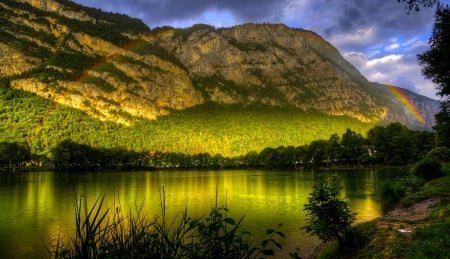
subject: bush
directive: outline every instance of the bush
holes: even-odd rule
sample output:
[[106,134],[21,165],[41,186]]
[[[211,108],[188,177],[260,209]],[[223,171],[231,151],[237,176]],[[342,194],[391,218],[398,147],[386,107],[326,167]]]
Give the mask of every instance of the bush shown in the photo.
[[412,169],[412,174],[416,176],[420,177],[427,181],[443,176],[444,174],[442,170],[442,166],[440,162],[436,159],[430,158],[427,157],[415,164],[415,165]]
[[380,192],[381,199],[384,205],[388,207],[390,207],[400,201],[402,197],[404,197],[406,193],[405,187],[398,181],[389,181],[391,182],[386,182],[382,184]]
[[308,198],[308,203],[303,206],[309,217],[306,224],[303,228],[309,233],[316,235],[323,241],[338,240],[340,245],[344,244],[345,242],[344,238],[352,223],[354,222],[356,213],[352,212],[348,202],[339,198],[339,194],[342,188],[338,181],[336,176],[329,182],[323,181],[314,187],[313,191]]
[[407,176],[398,178],[385,182],[381,186],[380,193],[380,197],[385,208],[388,209],[397,204],[402,200],[402,198],[417,191],[424,184],[424,180],[420,177],[412,175]]
[[427,153],[426,158],[434,159],[440,162],[450,162],[450,149],[446,147],[438,147],[433,149]]

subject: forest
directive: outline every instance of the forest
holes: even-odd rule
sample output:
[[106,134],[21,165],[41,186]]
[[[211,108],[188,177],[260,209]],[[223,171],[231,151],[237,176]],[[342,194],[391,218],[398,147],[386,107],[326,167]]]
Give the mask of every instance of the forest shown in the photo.
[[185,169],[196,168],[201,169],[243,168],[298,169],[337,168],[358,168],[385,165],[398,166],[411,164],[424,158],[435,146],[435,136],[433,132],[413,131],[398,123],[393,123],[386,126],[377,126],[368,131],[367,138],[349,129],[341,136],[333,133],[328,140],[316,140],[307,145],[297,146],[282,146],[275,148],[268,147],[259,152],[250,152],[244,155],[233,157],[225,157],[219,154],[212,155],[208,153],[189,154],[179,153],[147,151],[136,152],[121,148],[95,148],[85,144],[79,144],[69,140],[65,140],[55,146],[51,151],[51,160],[43,160],[31,152],[31,148],[25,143],[0,142],[0,163],[4,168],[18,167],[26,165],[44,165],[59,170],[81,171],[86,170],[164,169]]
[[0,142],[27,143],[33,154],[43,161],[51,158],[51,150],[66,140],[100,149],[122,149],[140,152],[152,151],[158,153],[182,153],[192,155],[203,153],[218,154],[227,157],[234,157],[244,155],[252,151],[259,152],[268,147],[276,148],[281,145],[288,146],[300,146],[308,144],[317,139],[326,139],[332,134],[342,134],[349,128],[363,135],[375,124],[369,124],[344,116],[331,116],[316,112],[303,112],[294,108],[262,106],[245,107],[237,105],[222,105],[214,103],[208,103],[184,110],[172,110],[169,115],[159,117],[155,120],[133,117],[134,124],[128,126],[108,121],[102,121],[91,117],[79,110],[55,103],[31,93],[10,88],[8,79],[2,79],[0,83]]
[[381,165],[407,165],[419,160],[429,151],[436,147],[436,135],[432,132],[411,130],[405,126],[397,123],[386,125],[367,124],[345,116],[331,116],[317,112],[304,112],[288,107],[223,105],[215,103],[208,103],[183,110],[172,110],[169,115],[162,116],[155,120],[140,118],[132,118],[134,122],[131,126],[91,118],[83,112],[51,101],[28,92],[12,89],[7,78],[0,80],[0,165],[4,168],[12,168],[25,166],[44,166],[61,170],[82,170],[188,168],[284,168],[288,169],[309,168],[351,168]]

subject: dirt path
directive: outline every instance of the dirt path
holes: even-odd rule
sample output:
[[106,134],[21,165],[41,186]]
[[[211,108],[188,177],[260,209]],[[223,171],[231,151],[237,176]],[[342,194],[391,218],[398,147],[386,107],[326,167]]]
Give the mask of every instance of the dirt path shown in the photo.
[[432,206],[436,205],[437,204],[441,201],[439,197],[434,197],[427,199],[417,203],[410,207],[404,208],[398,208],[387,213],[385,217],[388,218],[395,218],[399,220],[409,220],[413,221],[422,220],[426,219],[430,214],[432,210]]
[[425,222],[420,222],[428,218],[433,209],[433,206],[437,204],[441,201],[439,197],[433,197],[417,203],[409,207],[403,208],[398,208],[391,211],[387,213],[384,217],[380,218],[375,221],[378,229],[391,230],[388,232],[399,232],[408,235],[412,234],[416,228],[417,229],[422,228],[429,224]]

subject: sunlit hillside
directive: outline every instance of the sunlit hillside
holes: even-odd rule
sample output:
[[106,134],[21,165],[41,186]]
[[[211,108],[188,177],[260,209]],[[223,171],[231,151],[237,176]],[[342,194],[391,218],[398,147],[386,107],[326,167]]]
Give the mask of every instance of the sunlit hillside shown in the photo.
[[71,139],[76,142],[93,146],[111,148],[119,147],[139,151],[147,151],[179,152],[193,154],[206,152],[213,155],[218,153],[227,156],[234,156],[244,154],[251,151],[260,151],[266,147],[274,147],[291,145],[296,146],[308,144],[312,141],[318,139],[328,139],[331,134],[336,133],[341,134],[348,128],[364,134],[373,126],[345,116],[329,116],[313,112],[299,112],[295,109],[261,106],[243,107],[210,103],[181,111],[173,111],[169,115],[160,117],[156,120],[143,119],[130,126],[91,118],[84,113],[76,109],[54,103],[30,93],[10,89],[2,85],[0,95],[0,111],[2,123],[0,127],[0,141],[19,142],[28,142],[32,149],[33,153],[47,155],[54,146],[66,139]]
[[400,122],[413,129],[431,129],[439,103],[423,96],[394,87],[369,82],[328,42],[314,32],[278,24],[245,24],[227,28],[218,28],[202,24],[183,29],[167,27],[150,29],[142,21],[124,15],[108,13],[79,5],[67,0],[16,1],[2,0],[0,4],[0,50],[1,110],[0,141],[15,142],[28,142],[34,153],[47,155],[54,146],[66,139],[96,147],[120,147],[138,151],[222,154],[226,156],[233,156],[270,147],[303,145],[318,139],[326,139],[333,133],[341,134],[348,128],[362,134],[375,125]]

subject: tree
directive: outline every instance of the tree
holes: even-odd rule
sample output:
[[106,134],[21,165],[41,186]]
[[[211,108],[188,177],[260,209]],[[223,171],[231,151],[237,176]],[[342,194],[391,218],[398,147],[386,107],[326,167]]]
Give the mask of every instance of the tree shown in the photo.
[[435,21],[432,35],[429,41],[430,46],[429,50],[418,56],[420,64],[424,65],[422,72],[426,78],[430,79],[437,84],[438,95],[444,99],[441,102],[441,111],[435,115],[436,122],[433,128],[437,133],[438,137],[438,141],[440,145],[444,145],[450,148],[449,123],[450,125],[450,110],[449,112],[450,100],[449,98],[450,94],[450,9],[448,5],[445,7],[439,4],[435,14]]
[[444,6],[440,0],[398,0],[396,1],[406,3],[409,10],[419,11],[421,7],[432,7],[436,5],[437,7],[435,14],[435,21],[431,37],[429,41],[430,49],[417,57],[421,65],[424,65],[422,72],[426,78],[430,79],[437,84],[437,94],[443,98],[441,102],[441,112],[435,115],[435,126],[432,128],[436,131],[438,139],[438,145],[450,147],[450,102],[449,98],[450,94],[450,15],[450,9],[448,5]]
[[309,146],[308,145],[307,163],[313,167],[311,168],[317,168],[326,161],[326,154],[328,143],[327,141],[323,140],[316,140],[312,142],[311,142]]
[[431,37],[429,41],[430,49],[422,54],[417,55],[421,65],[424,65],[423,72],[424,76],[437,84],[438,95],[442,97],[448,97],[450,94],[450,9],[448,6],[444,7],[439,5],[435,14],[435,22]]
[[363,136],[349,129],[348,128],[342,136],[341,147],[342,145],[342,158],[344,163],[349,164],[356,165],[356,164],[360,165],[360,158],[364,157],[368,150],[365,147],[365,141]]
[[89,160],[94,158],[93,150],[90,146],[81,144],[75,143],[70,140],[64,140],[52,149],[53,161],[54,165],[57,170],[85,170],[89,168],[93,163]]
[[313,191],[308,198],[308,203],[304,205],[304,209],[309,217],[306,224],[303,228],[309,233],[318,236],[321,240],[326,241],[337,239],[340,245],[342,245],[344,241],[344,237],[351,225],[355,220],[356,213],[351,211],[348,202],[339,198],[339,194],[342,188],[342,186],[338,183],[338,179],[335,175],[330,182],[323,181],[313,187]]
[[450,102],[445,102],[441,103],[441,111],[435,115],[435,124],[433,127],[437,135],[437,145],[440,146],[444,146],[450,148]]
[[405,126],[399,123],[391,123],[385,127],[381,126],[377,126],[370,130],[369,129],[367,140],[370,147],[372,157],[375,163],[379,163],[387,165],[404,165],[412,163],[418,159],[418,154],[416,154],[414,132],[410,130]]
[[440,0],[396,0],[399,2],[404,2],[406,3],[406,7],[409,11],[413,10],[415,11],[419,11],[420,9],[420,7],[431,7],[435,5],[436,4],[440,3]]
[[20,166],[25,162],[31,159],[31,152],[30,148],[27,143],[20,143],[12,142],[14,143],[4,142],[0,142],[0,165],[12,167],[15,166]]
[[326,152],[328,154],[329,160],[332,166],[336,165],[335,164],[340,162],[342,154],[341,141],[341,140],[338,134],[332,134],[329,139],[328,142],[328,144]]

